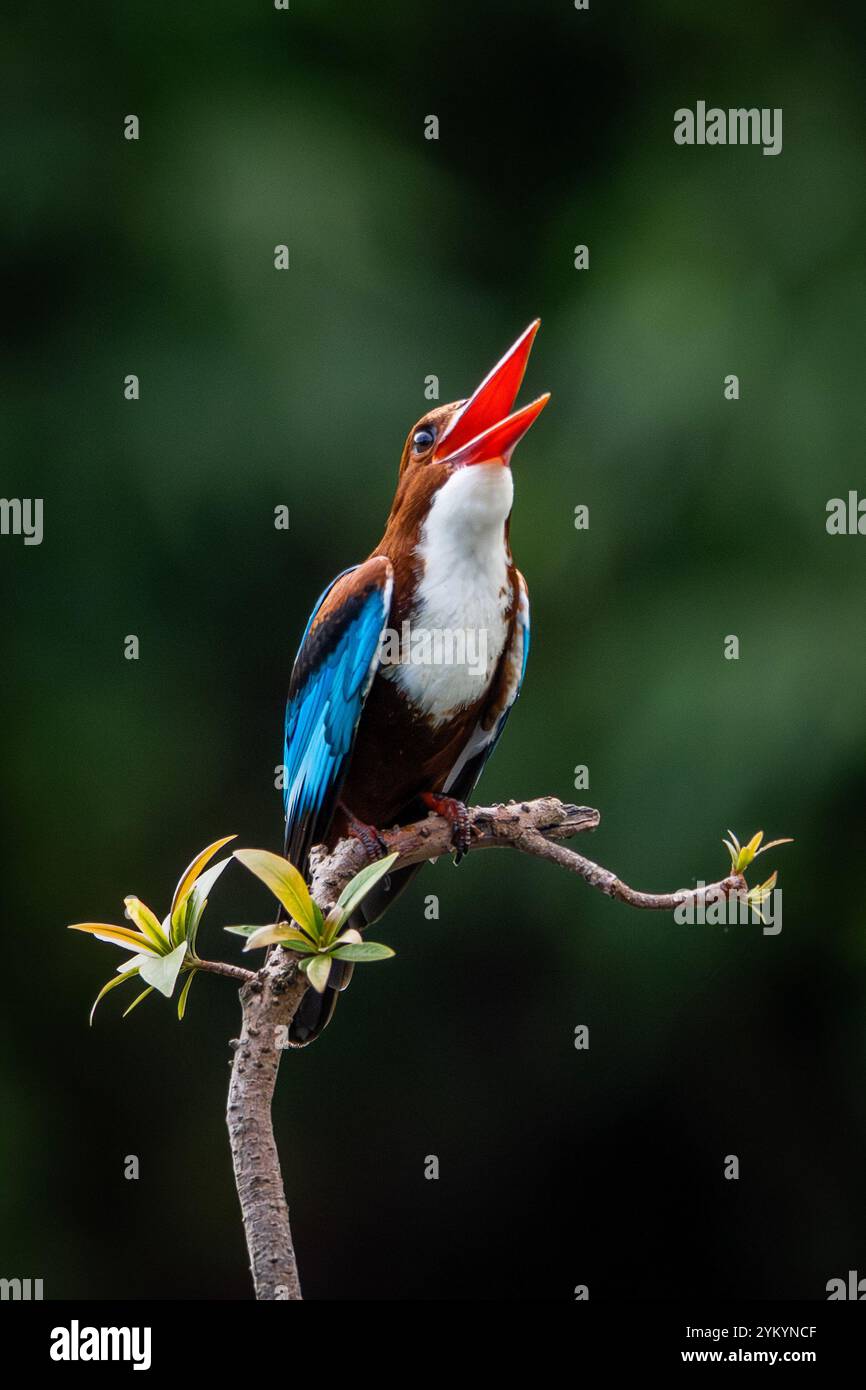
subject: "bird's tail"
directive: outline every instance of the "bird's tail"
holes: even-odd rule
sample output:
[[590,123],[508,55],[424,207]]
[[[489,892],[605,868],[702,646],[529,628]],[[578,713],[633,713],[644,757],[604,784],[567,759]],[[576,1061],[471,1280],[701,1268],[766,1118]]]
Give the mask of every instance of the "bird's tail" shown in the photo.
[[328,985],[321,994],[311,987],[304,994],[290,1025],[288,1039],[290,1046],[303,1047],[315,1040],[329,1023],[333,1015],[339,995],[348,985],[352,977],[354,967],[351,962],[334,960],[332,964]]
[[[290,1025],[288,1040],[290,1046],[303,1047],[314,1041],[331,1020],[340,994],[350,983],[354,968],[351,962],[334,960],[332,964],[328,985],[322,995],[310,986],[305,993]],[[362,931],[380,918],[406,888],[423,865],[419,864],[400,870],[387,876],[376,884],[346,924]]]

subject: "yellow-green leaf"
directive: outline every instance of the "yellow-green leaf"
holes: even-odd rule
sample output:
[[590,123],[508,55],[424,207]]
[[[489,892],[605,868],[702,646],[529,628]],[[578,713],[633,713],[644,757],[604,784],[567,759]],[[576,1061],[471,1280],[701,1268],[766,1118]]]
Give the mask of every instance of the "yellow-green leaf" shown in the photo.
[[126,914],[139,930],[146,935],[161,954],[169,948],[169,943],[162,930],[160,923],[150,908],[137,897],[129,896],[124,899]]
[[273,933],[272,940],[257,940],[258,945],[280,943],[300,951],[313,951],[317,949],[308,936],[298,928],[285,922],[275,924],[257,925],[233,925],[225,927],[224,930],[249,940],[260,933]]
[[175,914],[179,911],[199,874],[214,855],[226,844],[234,839],[237,835],[230,835],[214,842],[199,853],[191,862],[179,880],[172,901],[170,914],[174,925]]
[[93,1018],[98,1004],[109,991],[123,983],[128,979],[133,977],[137,972],[137,967],[136,970],[117,975],[111,978],[100,990],[92,1006],[89,1017],[89,1023],[92,1027]]
[[169,954],[149,960],[141,965],[139,972],[143,979],[169,999],[172,995],[178,975],[182,967],[187,951],[187,942],[183,942]]
[[340,922],[345,921],[352,913],[375,884],[385,876],[399,857],[398,853],[394,852],[364,867],[353,877],[343,890],[336,902],[333,917],[340,913]]
[[781,845],[794,842],[792,837],[788,837],[784,838],[780,838],[766,843],[758,850],[756,856]]
[[324,955],[317,955],[309,959],[306,971],[310,983],[318,993],[323,993],[327,985],[331,969],[331,961],[329,957]]
[[235,850],[234,856],[267,886],[293,919],[313,935],[317,935],[317,924],[314,906],[304,879],[297,869],[286,859],[268,850]]
[[179,1021],[183,1020],[185,1013],[187,999],[193,978],[197,972],[193,970],[189,973],[188,977],[183,986],[179,996],[177,1008]]
[[91,934],[102,940],[123,945],[127,949],[140,950],[151,957],[157,955],[149,938],[142,934],[129,929],[110,924],[98,923],[80,923],[70,925],[68,929],[79,931]]
[[738,857],[738,869],[746,869],[753,860],[763,838],[763,831],[759,830],[752,838],[742,849]]
[[750,903],[766,901],[770,896],[777,882],[777,871],[774,871],[767,880],[751,889],[747,895],[747,899]]
[[137,1006],[141,1002],[153,991],[154,986],[149,986],[137,996],[123,1013],[122,1018],[127,1017]]
[[231,855],[212,864],[200,874],[178,910],[176,923],[172,928],[172,945],[178,945],[182,939],[188,942],[191,953],[195,954],[197,932],[210,892],[227,865],[231,860]]
[[279,923],[258,928],[248,935],[244,951],[256,949],[273,944],[279,944],[302,953],[310,953],[316,949],[303,933],[285,923]]
[[361,943],[363,938],[360,932],[353,928],[348,928],[336,938],[335,944],[339,945],[353,943]]

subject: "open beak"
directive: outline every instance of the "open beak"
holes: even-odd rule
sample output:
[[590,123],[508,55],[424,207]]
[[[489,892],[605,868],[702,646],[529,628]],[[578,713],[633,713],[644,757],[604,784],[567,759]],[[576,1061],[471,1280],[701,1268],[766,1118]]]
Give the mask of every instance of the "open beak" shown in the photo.
[[523,333],[455,415],[440,437],[433,454],[433,462],[445,462],[455,467],[479,463],[498,462],[508,466],[514,449],[550,399],[548,392],[515,413],[510,414],[521,384],[534,338],[541,322],[537,318]]

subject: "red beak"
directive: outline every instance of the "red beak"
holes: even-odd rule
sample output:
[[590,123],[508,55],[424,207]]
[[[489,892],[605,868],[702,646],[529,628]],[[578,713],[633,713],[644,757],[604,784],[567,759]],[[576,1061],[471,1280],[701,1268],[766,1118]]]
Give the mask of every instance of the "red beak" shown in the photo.
[[508,413],[512,408],[521,384],[534,338],[541,320],[537,318],[522,334],[457,413],[439,438],[432,460],[458,466],[488,462],[510,463],[512,452],[549,400],[549,392],[513,414]]

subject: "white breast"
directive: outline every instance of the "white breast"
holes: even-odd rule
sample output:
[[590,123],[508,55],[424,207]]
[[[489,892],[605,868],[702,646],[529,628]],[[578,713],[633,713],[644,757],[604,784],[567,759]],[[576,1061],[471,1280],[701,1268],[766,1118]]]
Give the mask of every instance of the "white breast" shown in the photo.
[[[511,469],[500,464],[470,465],[456,472],[437,493],[423,527],[416,553],[422,564],[416,606],[410,620],[412,659],[382,667],[382,674],[397,681],[408,699],[436,725],[485,694],[506,642],[508,611],[512,601],[503,528],[513,501]],[[442,634],[438,647],[434,636],[425,650],[424,633]]]

